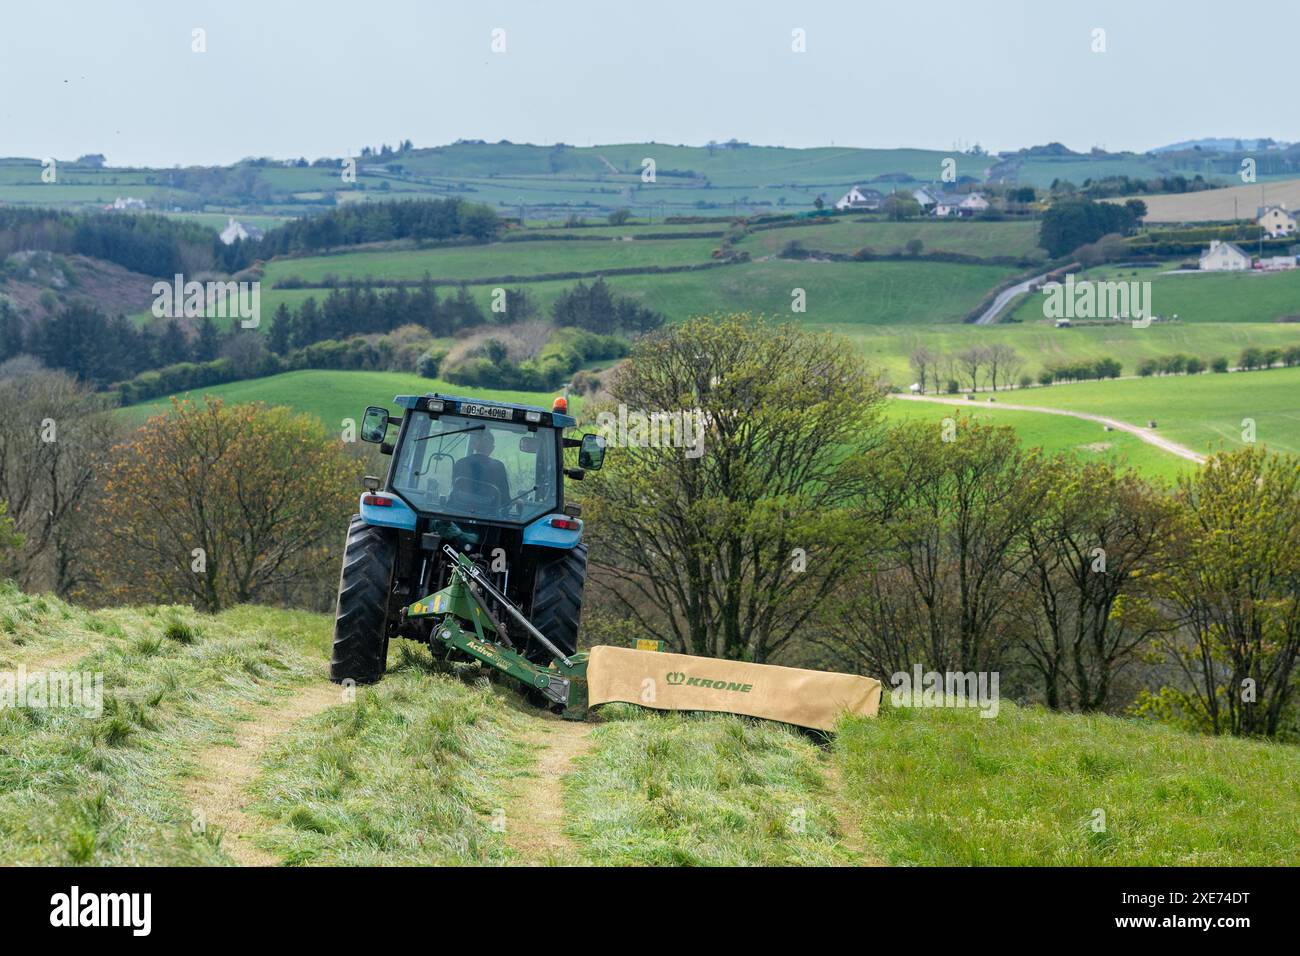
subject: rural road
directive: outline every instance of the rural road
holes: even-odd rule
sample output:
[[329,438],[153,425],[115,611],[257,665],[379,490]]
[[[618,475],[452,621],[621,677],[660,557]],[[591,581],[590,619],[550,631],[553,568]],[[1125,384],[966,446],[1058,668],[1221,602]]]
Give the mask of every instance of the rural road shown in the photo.
[[[1003,403],[999,401],[993,404],[994,408],[1059,415],[1096,422],[1133,435],[1148,444],[1198,464],[1203,464],[1207,458],[1187,447],[1157,434],[1153,430],[1104,416],[1049,407]],[[920,401],[988,409],[991,403],[936,396],[903,395],[896,394],[891,397],[913,401]]]
[[987,310],[976,319],[974,325],[985,325],[992,324],[1000,313],[1012,299],[1022,294],[1028,293],[1033,285],[1041,282],[1051,273],[1045,273],[1026,280],[1000,292]]

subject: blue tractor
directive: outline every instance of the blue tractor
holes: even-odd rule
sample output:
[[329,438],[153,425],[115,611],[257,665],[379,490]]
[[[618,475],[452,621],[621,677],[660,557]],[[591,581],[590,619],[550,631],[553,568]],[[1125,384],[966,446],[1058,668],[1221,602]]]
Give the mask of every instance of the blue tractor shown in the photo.
[[[397,636],[428,644],[439,656],[477,660],[522,680],[540,702],[558,711],[586,706],[571,690],[574,682],[585,681],[584,656],[575,653],[588,557],[578,505],[565,503],[564,479],[577,480],[604,464],[604,441],[595,433],[569,439],[563,433],[577,424],[560,398],[552,409],[430,394],[394,398],[404,412],[398,418],[379,405],[366,408],[359,435],[392,458],[385,480],[367,476],[358,513],[351,519],[342,562],[330,674],[332,681],[375,682],[385,673],[389,641]],[[577,449],[577,468],[564,467],[567,449]],[[392,425],[399,426],[394,442],[387,440]]]

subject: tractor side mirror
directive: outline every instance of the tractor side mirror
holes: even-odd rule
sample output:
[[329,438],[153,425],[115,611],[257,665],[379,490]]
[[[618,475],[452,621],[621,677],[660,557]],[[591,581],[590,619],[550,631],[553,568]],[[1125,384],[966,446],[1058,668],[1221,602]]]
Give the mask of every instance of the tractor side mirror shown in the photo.
[[381,443],[385,439],[389,422],[389,414],[386,408],[375,406],[371,406],[366,409],[361,425],[360,436],[363,441],[373,443]]
[[589,433],[583,435],[579,451],[578,462],[580,468],[588,470],[598,470],[602,467],[606,450],[605,438],[597,434]]

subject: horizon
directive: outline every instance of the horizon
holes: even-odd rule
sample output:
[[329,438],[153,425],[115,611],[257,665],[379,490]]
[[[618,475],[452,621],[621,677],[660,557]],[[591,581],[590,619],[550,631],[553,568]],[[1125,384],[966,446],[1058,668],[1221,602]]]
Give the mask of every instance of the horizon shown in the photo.
[[[428,145],[412,143],[411,150],[415,152],[443,149],[457,145],[511,146],[537,148],[552,148],[559,146],[575,149],[639,146],[666,146],[674,148],[705,149],[711,145],[725,147],[729,141],[718,140],[700,143],[675,143],[650,140],[632,140],[583,144],[562,142],[548,143],[519,141],[506,138],[495,141],[464,139]],[[262,161],[290,163],[300,160],[337,159],[342,155],[292,155],[250,154],[222,164],[214,162],[164,165],[147,163],[127,165],[115,164],[110,155],[104,154],[104,169],[150,169],[227,167],[249,162]],[[737,145],[745,148],[807,151],[829,149],[863,151],[917,150],[931,152],[950,153],[954,150],[908,144],[894,147],[858,146],[839,144],[793,146],[738,140]],[[1270,139],[1283,146],[1297,145],[1291,141],[1272,136],[1223,136],[1205,135],[1169,143],[1163,143],[1145,150],[1106,150],[1111,155],[1147,155],[1185,142],[1196,143],[1204,141],[1221,140],[1249,142]],[[1060,145],[1080,156],[1086,156],[1093,147],[1081,148],[1057,141],[1031,143],[998,151],[986,150],[989,155],[1011,155],[1021,150]],[[18,161],[40,163],[44,157],[20,155],[0,155],[0,163]],[[73,155],[52,157],[62,163],[70,163],[83,156],[98,155],[98,151],[82,151]],[[363,144],[374,149],[388,144],[395,149],[399,143]]]

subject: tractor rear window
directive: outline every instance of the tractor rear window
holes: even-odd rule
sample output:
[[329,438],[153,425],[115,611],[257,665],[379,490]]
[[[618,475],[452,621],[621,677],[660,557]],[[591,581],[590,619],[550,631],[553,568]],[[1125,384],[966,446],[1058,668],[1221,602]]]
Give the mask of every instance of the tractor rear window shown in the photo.
[[444,414],[437,418],[418,413],[410,418],[395,459],[392,487],[422,512],[490,521],[527,523],[555,509],[557,501],[556,463],[556,439],[553,429],[543,428],[530,432],[526,425],[481,418]]

